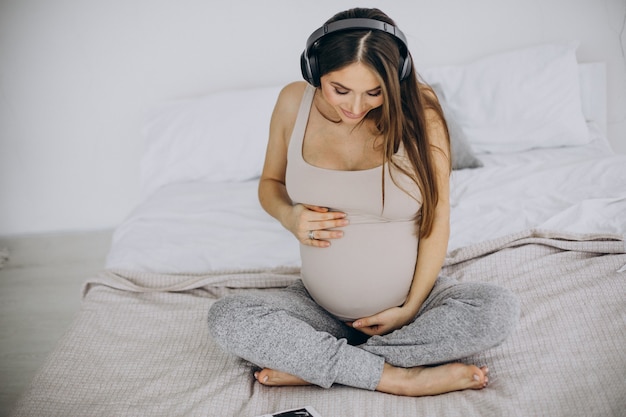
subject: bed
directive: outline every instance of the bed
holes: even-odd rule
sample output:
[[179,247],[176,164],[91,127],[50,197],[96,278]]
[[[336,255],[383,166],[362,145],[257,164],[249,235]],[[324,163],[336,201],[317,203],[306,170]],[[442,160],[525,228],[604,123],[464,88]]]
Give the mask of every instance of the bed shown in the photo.
[[323,416],[538,416],[626,416],[626,156],[612,153],[606,137],[606,89],[603,63],[576,63],[575,42],[531,46],[486,57],[461,65],[422,69],[419,74],[438,91],[450,125],[455,169],[451,178],[451,239],[443,273],[464,281],[493,282],[513,290],[521,298],[522,316],[512,336],[499,346],[462,361],[490,366],[490,385],[485,389],[418,398],[407,398],[343,387],[264,387],[253,380],[253,365],[221,351],[206,333],[206,314],[213,301],[227,294],[249,291],[270,291],[290,284],[300,273],[297,241],[261,209],[255,196],[265,148],[268,121],[280,87],[227,91],[159,105],[147,112],[144,133],[146,144],[141,166],[143,199],[116,230],[104,270],[84,283],[82,309],[13,411],[13,416],[255,416],[311,405]]

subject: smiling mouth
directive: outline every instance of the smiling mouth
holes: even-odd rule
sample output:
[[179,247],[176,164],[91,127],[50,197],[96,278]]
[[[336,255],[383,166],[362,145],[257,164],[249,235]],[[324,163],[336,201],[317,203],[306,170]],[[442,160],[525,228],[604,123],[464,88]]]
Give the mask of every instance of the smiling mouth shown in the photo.
[[348,111],[344,109],[341,109],[345,116],[350,119],[360,119],[365,116],[365,114],[368,112],[364,112],[360,114],[355,114]]

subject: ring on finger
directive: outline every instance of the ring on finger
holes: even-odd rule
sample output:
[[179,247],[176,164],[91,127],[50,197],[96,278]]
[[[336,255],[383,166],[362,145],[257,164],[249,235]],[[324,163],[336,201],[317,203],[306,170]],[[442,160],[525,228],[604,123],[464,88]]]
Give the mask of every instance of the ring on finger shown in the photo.
[[311,240],[315,240],[314,233],[313,229],[312,231],[311,229],[308,233],[308,238]]

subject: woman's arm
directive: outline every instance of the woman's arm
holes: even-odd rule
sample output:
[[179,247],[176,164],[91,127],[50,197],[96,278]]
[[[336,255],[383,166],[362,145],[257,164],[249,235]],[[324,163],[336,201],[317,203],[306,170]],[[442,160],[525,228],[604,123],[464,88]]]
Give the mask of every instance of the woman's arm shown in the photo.
[[405,325],[413,319],[430,293],[439,274],[446,256],[450,229],[450,203],[449,199],[450,155],[449,142],[443,122],[434,110],[426,110],[427,129],[431,145],[433,162],[437,179],[438,201],[436,206],[433,227],[429,236],[420,239],[419,243],[417,260],[412,283],[405,303],[400,307],[392,308],[372,316],[354,321],[352,326],[369,335],[388,333]]
[[[346,225],[345,214],[340,212],[329,212],[327,208],[293,203],[286,190],[286,173],[288,146],[306,84],[302,82],[288,84],[280,93],[271,118],[269,137],[264,166],[259,184],[258,193],[260,204],[269,214],[275,218],[302,243],[325,248],[331,244],[325,239],[338,238],[342,236],[342,232],[338,230],[327,230]],[[310,239],[308,235],[311,230],[315,231],[315,239]]]
[[281,90],[273,111],[270,123],[269,137],[262,174],[259,182],[258,195],[261,206],[272,216],[278,220],[286,227],[285,222],[292,208],[293,204],[286,190],[285,179],[289,138],[294,125],[297,114],[298,105],[295,99],[298,93],[302,94],[303,88],[296,84],[289,84]]

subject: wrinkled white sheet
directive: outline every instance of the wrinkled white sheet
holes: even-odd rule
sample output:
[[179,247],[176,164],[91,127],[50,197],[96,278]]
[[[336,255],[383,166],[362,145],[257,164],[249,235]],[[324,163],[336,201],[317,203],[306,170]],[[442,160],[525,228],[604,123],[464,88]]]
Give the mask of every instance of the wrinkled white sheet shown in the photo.
[[626,155],[615,155],[593,125],[590,133],[594,139],[589,145],[578,147],[539,149],[513,154],[481,154],[480,158],[485,165],[482,169],[454,171],[452,175],[451,188],[451,234],[449,250],[531,228],[555,230],[577,233],[607,233],[626,234]]
[[211,271],[220,271],[271,268],[275,266],[299,266],[299,249],[296,239],[262,209],[257,198],[257,181],[229,183],[186,183],[169,185],[160,189],[141,203],[115,231],[111,249],[105,266],[110,269],[167,273],[199,273]]
[[[451,180],[451,227],[450,250],[532,228],[536,228],[578,233],[611,233],[626,235],[626,155],[616,155],[609,149],[606,139],[591,125],[590,132],[594,140],[588,145],[577,147],[540,149],[517,153],[479,155],[485,166],[479,169],[454,171]],[[106,268],[113,269],[166,273],[188,273],[299,266],[299,251],[296,239],[262,210],[257,200],[257,180],[244,182],[222,183],[189,183],[173,184],[159,189],[140,204],[116,230],[106,264]]]

